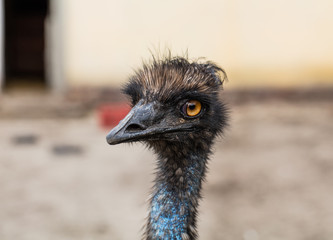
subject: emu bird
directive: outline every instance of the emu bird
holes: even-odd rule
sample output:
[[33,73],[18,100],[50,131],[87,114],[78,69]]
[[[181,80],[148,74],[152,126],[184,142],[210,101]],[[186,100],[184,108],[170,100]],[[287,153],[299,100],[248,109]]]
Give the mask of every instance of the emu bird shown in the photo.
[[155,182],[150,201],[150,211],[144,237],[149,240],[156,239],[173,239],[180,240],[197,239],[196,220],[202,182],[205,176],[207,163],[215,137],[223,131],[227,118],[227,111],[225,105],[219,100],[218,95],[226,75],[221,68],[210,62],[201,63],[193,62],[181,57],[169,57],[161,60],[154,59],[150,64],[144,64],[143,68],[137,71],[123,90],[132,100],[132,109],[128,114],[107,136],[107,142],[112,145],[121,143],[138,141],[146,143],[158,156]]

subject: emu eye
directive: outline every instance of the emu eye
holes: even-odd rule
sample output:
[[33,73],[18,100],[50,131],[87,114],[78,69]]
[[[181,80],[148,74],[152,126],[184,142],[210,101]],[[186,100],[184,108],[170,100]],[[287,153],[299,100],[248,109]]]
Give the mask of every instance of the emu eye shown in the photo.
[[182,107],[182,112],[187,116],[192,117],[196,116],[201,112],[202,106],[200,102],[196,100],[188,100]]

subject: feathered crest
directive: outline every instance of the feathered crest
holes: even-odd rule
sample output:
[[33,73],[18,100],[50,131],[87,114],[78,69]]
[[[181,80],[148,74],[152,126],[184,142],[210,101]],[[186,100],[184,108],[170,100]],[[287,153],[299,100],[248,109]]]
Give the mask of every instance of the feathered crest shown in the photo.
[[170,50],[167,54],[159,55],[152,55],[151,60],[143,63],[143,67],[135,72],[135,75],[131,77],[129,83],[124,87],[123,92],[131,96],[134,102],[140,98],[145,97],[150,100],[154,97],[161,101],[168,101],[173,95],[188,91],[214,94],[218,92],[227,78],[225,71],[213,62],[205,61],[201,58],[193,61],[189,60],[187,55],[185,56],[172,56]]

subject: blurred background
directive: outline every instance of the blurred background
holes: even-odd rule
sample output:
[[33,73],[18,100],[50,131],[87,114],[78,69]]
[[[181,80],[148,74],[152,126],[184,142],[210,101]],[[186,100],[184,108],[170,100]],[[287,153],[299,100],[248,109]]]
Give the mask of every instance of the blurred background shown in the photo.
[[187,55],[191,59],[203,58],[215,62],[226,70],[229,81],[225,83],[221,98],[228,104],[231,114],[230,125],[224,137],[216,143],[200,209],[199,228],[201,239],[242,239],[247,240],[272,239],[333,239],[333,197],[331,193],[333,178],[333,17],[333,0],[284,0],[278,1],[256,0],[161,1],[145,0],[138,1],[90,0],[0,0],[0,240],[73,239],[140,239],[147,210],[146,202],[153,178],[154,156],[140,144],[113,146],[106,145],[105,135],[128,110],[127,100],[120,92],[120,87],[143,61],[151,58],[151,53],[163,53],[169,48],[173,55]]

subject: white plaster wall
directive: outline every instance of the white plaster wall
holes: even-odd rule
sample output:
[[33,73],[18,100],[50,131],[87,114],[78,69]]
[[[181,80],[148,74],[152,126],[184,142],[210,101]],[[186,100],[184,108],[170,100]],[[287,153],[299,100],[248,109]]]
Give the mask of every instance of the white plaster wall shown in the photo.
[[46,47],[45,51],[46,67],[46,71],[48,84],[54,92],[63,92],[67,88],[68,84],[68,80],[65,74],[66,60],[64,52],[64,42],[69,40],[65,36],[64,32],[66,28],[64,24],[66,11],[67,8],[65,4],[67,0],[50,0],[50,14],[46,20],[45,24],[46,34]]
[[311,85],[321,83],[332,83],[333,77],[333,13],[333,0],[251,0],[212,0],[202,1],[198,0],[168,1],[144,0],[139,1],[125,0],[121,1],[111,0],[72,0],[63,2],[63,7],[66,11],[64,18],[64,47],[65,73],[69,85],[104,85],[117,86],[124,81],[134,68],[140,65],[142,59],[149,57],[149,49],[163,49],[169,46],[176,54],[181,54],[188,49],[190,57],[205,57],[218,63],[227,70],[230,80],[229,85],[233,87],[244,86],[280,86]]

